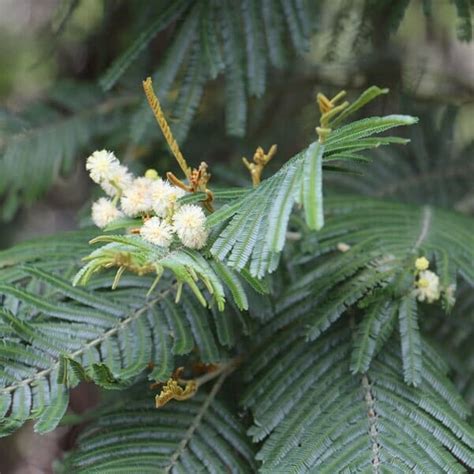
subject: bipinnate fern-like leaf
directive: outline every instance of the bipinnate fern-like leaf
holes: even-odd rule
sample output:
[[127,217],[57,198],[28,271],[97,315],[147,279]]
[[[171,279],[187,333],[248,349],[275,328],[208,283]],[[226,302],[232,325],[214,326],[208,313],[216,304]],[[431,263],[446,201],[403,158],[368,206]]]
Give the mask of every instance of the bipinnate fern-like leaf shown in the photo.
[[38,420],[35,429],[40,432],[49,431],[55,427],[67,407],[68,390],[82,380],[92,381],[108,389],[123,389],[148,368],[152,367],[148,377],[152,380],[167,380],[175,368],[174,357],[195,351],[202,363],[218,362],[225,354],[224,346],[233,346],[238,333],[234,326],[239,326],[243,316],[237,314],[232,305],[228,305],[225,313],[216,314],[202,308],[187,289],[183,289],[180,306],[174,303],[175,284],[170,280],[163,281],[153,296],[146,298],[146,292],[152,281],[147,277],[125,277],[114,293],[107,289],[110,285],[110,278],[92,280],[89,290],[72,286],[69,281],[39,267],[24,267],[21,273],[13,275],[14,281],[0,284],[1,309],[0,316],[0,436],[8,435],[30,418]]
[[81,264],[81,259],[87,255],[90,251],[89,241],[97,235],[97,229],[89,229],[79,231],[59,233],[53,236],[49,236],[35,239],[20,243],[8,249],[0,251],[0,282],[8,282],[12,283],[22,278],[23,274],[21,268],[21,264],[33,264],[45,270],[68,273],[77,271]]
[[402,360],[397,341],[391,340],[384,351],[378,355],[367,372],[362,374],[350,374],[349,369],[353,336],[350,330],[339,326],[313,343],[306,343],[294,334],[298,332],[294,327],[262,339],[258,349],[254,352],[246,369],[246,377],[249,384],[242,403],[254,414],[254,426],[248,431],[255,441],[264,441],[256,457],[263,462],[260,472],[328,473],[341,472],[466,472],[467,468],[474,468],[474,433],[467,421],[469,410],[446,375],[447,366],[423,340],[424,370],[417,388],[406,386],[402,377]]
[[[311,20],[313,7],[309,2],[275,2],[248,0],[238,5],[234,2],[213,0],[189,1],[168,2],[133,43],[110,67],[99,81],[106,90],[113,87],[155,35],[178,19],[178,27],[174,33],[163,59],[152,76],[160,98],[164,101],[173,84],[178,83],[179,92],[177,101],[178,107],[173,107],[174,122],[173,131],[177,139],[184,139],[197,109],[205,84],[222,73],[225,77],[226,117],[226,127],[229,135],[244,136],[247,117],[247,101],[250,96],[262,96],[266,89],[267,62],[281,68],[287,49],[286,44],[291,44],[294,52],[301,54],[308,50],[311,30],[315,27]],[[145,102],[132,117],[131,138],[136,143],[141,142],[152,122]],[[199,65],[199,74],[193,74],[196,70]],[[291,37],[291,43],[285,40]]]
[[[248,310],[248,299],[239,274],[231,269],[207,259],[198,251],[180,246],[172,249],[158,246],[150,243],[136,235],[103,235],[92,240],[93,243],[105,243],[84,259],[87,263],[79,270],[73,280],[74,285],[87,283],[93,274],[105,268],[118,267],[114,285],[118,282],[122,272],[127,269],[141,275],[152,272],[157,274],[155,281],[150,287],[150,294],[166,269],[172,273],[176,279],[178,287],[176,301],[178,302],[183,285],[189,287],[202,305],[206,307],[215,303],[220,311],[223,311],[226,299],[226,289],[225,284],[229,285],[227,289],[239,309]],[[203,286],[213,300],[208,301],[202,291]],[[244,281],[252,283],[252,278],[249,274]]]
[[367,306],[364,316],[358,324],[354,337],[354,346],[351,355],[351,364],[350,368],[352,373],[364,373],[369,369],[372,359],[380,350],[391,335],[395,327],[398,309],[398,304],[390,298],[381,298]]
[[474,347],[472,343],[474,336],[474,293],[469,285],[461,284],[457,290],[456,303],[448,318],[441,311],[435,312],[431,310],[429,317],[421,318],[422,331],[434,341],[451,368],[453,380],[463,396],[472,408],[474,408],[474,380],[472,376],[474,369]]
[[[332,173],[327,176],[327,186],[338,192],[346,192],[379,198],[391,199],[401,202],[433,205],[446,208],[454,208],[469,212],[472,208],[471,200],[474,193],[474,184],[471,178],[474,168],[472,157],[474,153],[474,142],[467,143],[458,149],[452,146],[454,134],[457,129],[459,108],[451,106],[440,109],[439,114],[423,107],[413,107],[420,118],[420,126],[409,128],[407,136],[411,139],[409,147],[385,147],[372,150],[370,167],[355,161],[351,166],[356,173]],[[408,111],[415,113],[409,107]],[[439,117],[439,122],[434,118]]]
[[403,368],[405,381],[413,385],[418,385],[421,381],[421,376],[422,368],[421,364],[422,358],[422,349],[421,338],[418,326],[417,317],[417,306],[416,299],[411,296],[406,296],[400,301],[399,312],[399,322]]
[[80,436],[77,448],[66,457],[64,468],[77,473],[99,472],[104,473],[132,472],[149,473],[217,472],[242,473],[255,473],[254,449],[245,433],[245,427],[218,393],[220,386],[219,380],[207,394],[204,388],[191,399],[181,402],[171,402],[164,407],[156,410],[151,394],[144,386],[142,396],[130,400],[118,409],[102,416],[91,424]]
[[163,9],[140,34],[128,47],[116,61],[112,65],[100,79],[99,83],[104,90],[108,90],[112,87],[139,55],[147,46],[152,39],[161,31],[171,24],[191,3],[189,0],[175,0],[177,1],[166,2]]
[[396,326],[400,331],[405,381],[415,385],[419,382],[423,369],[422,365],[417,303],[414,296],[415,284],[415,259],[422,254],[430,260],[430,268],[439,275],[441,296],[434,304],[448,308],[453,305],[452,297],[456,297],[456,286],[462,281],[472,288],[474,284],[474,229],[472,220],[456,213],[425,206],[419,207],[352,196],[334,196],[326,200],[327,223],[317,234],[306,231],[302,244],[303,251],[294,258],[300,268],[296,274],[294,283],[288,286],[277,301],[275,316],[270,324],[275,329],[281,328],[292,321],[303,319],[306,325],[308,339],[316,340],[344,315],[365,310],[357,325],[351,369],[360,373],[367,371],[373,358]]
[[[407,116],[391,115],[384,117],[374,117],[354,122],[334,130],[324,143],[314,142],[308,148],[289,160],[277,173],[262,182],[259,186],[231,204],[224,206],[208,218],[208,227],[219,225],[217,234],[210,250],[215,258],[225,261],[227,265],[238,270],[243,268],[248,264],[252,274],[260,278],[276,269],[285,241],[289,218],[295,204],[304,206],[306,222],[310,229],[320,229],[324,224],[323,207],[323,181],[322,170],[323,162],[360,159],[360,151],[391,143],[405,143],[405,140],[394,137],[372,137],[393,127],[413,124],[417,119]],[[385,91],[374,87],[371,99]],[[364,95],[355,104],[365,101]],[[222,227],[223,222],[227,223]]]

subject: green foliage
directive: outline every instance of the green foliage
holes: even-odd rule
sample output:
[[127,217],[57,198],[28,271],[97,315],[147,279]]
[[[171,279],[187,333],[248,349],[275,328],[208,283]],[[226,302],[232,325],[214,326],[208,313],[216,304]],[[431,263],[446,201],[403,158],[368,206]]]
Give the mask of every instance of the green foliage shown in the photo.
[[37,267],[25,267],[20,274],[13,275],[14,281],[0,284],[0,293],[3,297],[3,306],[0,310],[0,411],[2,415],[0,434],[6,436],[29,419],[38,419],[35,430],[42,432],[53,430],[67,408],[68,390],[82,380],[90,380],[107,389],[124,389],[152,363],[154,368],[148,375],[151,380],[167,380],[175,367],[175,357],[195,351],[201,361],[208,363],[221,360],[227,350],[223,347],[234,345],[244,319],[229,305],[225,313],[216,314],[196,305],[189,291],[183,289],[180,306],[174,303],[172,294],[176,285],[168,281],[149,299],[145,293],[151,282],[149,278],[125,277],[116,292],[105,290],[111,280],[93,280],[89,290],[73,287],[67,280]]
[[209,393],[199,393],[193,399],[183,402],[173,402],[158,411],[154,407],[150,395],[143,386],[141,395],[122,404],[118,410],[105,414],[82,433],[79,441],[78,450],[66,459],[64,469],[78,473],[87,472],[112,473],[138,471],[142,473],[167,472],[217,472],[248,473],[255,472],[254,450],[245,434],[244,426],[218,394],[220,384],[218,381]]
[[[105,390],[127,391],[119,408],[95,418],[81,436],[77,448],[66,457],[64,468],[78,472],[127,472],[131,470],[175,472],[219,471],[247,472],[337,472],[372,469],[462,472],[473,467],[474,434],[467,422],[469,410],[447,376],[448,366],[420,333],[425,312],[432,314],[433,302],[417,304],[415,258],[425,256],[439,277],[442,309],[452,310],[457,286],[474,286],[474,226],[471,219],[451,211],[339,194],[323,193],[323,169],[369,160],[362,152],[381,146],[408,140],[381,134],[397,126],[415,124],[415,117],[395,115],[362,119],[340,126],[343,121],[386,90],[372,87],[347,107],[319,97],[322,114],[319,139],[254,188],[222,189],[214,193],[219,209],[207,217],[211,242],[201,251],[187,249],[174,241],[169,249],[153,245],[131,231],[141,220],[122,219],[109,226],[101,237],[89,230],[23,244],[0,253],[0,436],[8,436],[28,420],[35,420],[35,430],[41,434],[52,430],[61,422],[68,407],[69,391],[81,381],[93,382]],[[199,390],[192,398],[156,410],[143,379],[164,383],[179,377],[174,369],[180,364],[189,368],[196,363],[217,365],[194,382]],[[244,365],[232,382],[241,385],[242,374],[247,388],[242,398],[239,389],[232,396],[252,411],[253,425],[247,432],[260,447],[256,456],[228,395],[219,392],[229,372],[224,367],[231,362]],[[203,192],[181,198],[181,203],[200,203]],[[87,240],[102,246],[88,254]],[[209,392],[200,386],[218,376]],[[452,342],[460,338],[452,327],[447,331]],[[119,269],[114,279],[110,272],[111,266]],[[460,374],[463,367],[451,361]],[[467,382],[458,376],[461,389]]]
[[[279,261],[279,255],[283,248],[290,215],[296,202],[304,207],[306,223],[310,229],[320,230],[324,223],[323,206],[323,181],[322,174],[323,158],[332,162],[363,159],[359,152],[378,146],[393,143],[407,143],[404,139],[388,136],[373,138],[373,136],[398,126],[411,125],[417,121],[413,116],[389,115],[384,117],[373,117],[357,121],[333,130],[327,128],[317,129],[320,139],[292,159],[280,170],[253,190],[248,192],[240,199],[234,200],[207,218],[207,226],[211,228],[220,224],[209,252],[218,260],[225,260],[228,266],[240,272],[250,262],[249,269],[252,276],[259,278],[276,269]],[[174,273],[180,284],[187,283],[204,306],[206,302],[195,281],[201,279],[215,300],[222,311],[224,305],[224,289],[217,275],[199,253],[182,248],[164,249],[148,243],[137,236],[102,236],[94,242],[110,242],[95,251],[87,258],[88,262],[75,278],[75,283],[86,283],[92,274],[105,267],[118,266],[117,278],[126,267],[138,273],[145,273],[155,270],[159,278],[165,268]],[[336,126],[372,100],[388,91],[377,87],[371,87],[338,114],[329,111],[328,119],[322,118],[321,124]],[[240,308],[247,309],[247,302],[239,298],[235,301]],[[125,254],[127,258],[126,263],[119,263]],[[222,227],[223,221],[229,221],[226,226]]]
[[174,275],[178,284],[177,303],[184,284],[188,285],[203,306],[207,306],[208,302],[199,287],[198,283],[203,283],[219,310],[223,311],[226,296],[223,282],[228,284],[235,302],[239,309],[248,309],[248,301],[243,286],[236,273],[221,265],[217,266],[211,264],[197,251],[183,247],[171,250],[148,243],[138,236],[130,235],[105,235],[94,238],[93,243],[107,243],[94,251],[86,258],[87,262],[74,278],[74,285],[87,283],[92,275],[105,267],[118,266],[119,270],[114,281],[114,286],[118,283],[124,269],[129,268],[140,274],[156,272],[157,276],[150,288],[151,293],[164,271],[169,269]]
[[[148,295],[152,294],[165,271],[169,272],[176,278],[176,303],[180,301],[183,285],[187,286],[204,307],[216,305],[219,311],[223,311],[226,299],[230,295],[239,310],[249,310],[246,286],[260,293],[266,293],[265,284],[256,280],[249,272],[244,269],[239,273],[217,261],[206,258],[199,251],[187,248],[179,243],[171,248],[162,247],[149,243],[137,235],[126,235],[104,235],[94,238],[91,243],[106,243],[82,259],[87,263],[74,275],[73,285],[84,285],[88,283],[92,275],[104,269],[119,267],[112,284],[112,289],[117,286],[124,272],[128,270],[141,275],[155,273],[156,277],[149,288]],[[107,230],[117,230],[130,225],[130,220],[125,219],[111,224]],[[206,291],[208,298],[203,293],[203,287]]]
[[410,127],[407,132],[410,139],[410,147],[386,147],[370,151],[371,166],[367,166],[362,162],[347,163],[355,173],[334,173],[327,176],[328,186],[332,189],[382,198],[388,198],[405,202],[434,205],[449,208],[455,208],[463,212],[469,212],[472,208],[471,200],[474,193],[473,181],[471,177],[473,166],[472,156],[474,151],[474,142],[460,147],[455,145],[455,133],[458,122],[458,109],[449,105],[434,113],[425,107],[419,107],[411,111],[420,117],[420,126]]
[[[371,86],[350,104],[316,96],[321,113],[318,139],[253,188],[216,188],[210,183],[216,210],[205,217],[210,236],[202,251],[184,248],[175,237],[168,249],[151,244],[135,233],[146,217],[118,220],[102,231],[89,229],[28,242],[0,252],[0,436],[8,436],[30,419],[40,434],[54,429],[65,420],[70,390],[81,382],[96,383],[102,392],[114,391],[119,402],[84,415],[88,422],[62,469],[73,472],[465,472],[473,469],[474,432],[468,423],[470,411],[460,394],[472,403],[473,352],[474,221],[466,215],[472,210],[471,144],[454,149],[456,109],[449,107],[438,116],[421,109],[422,127],[411,127],[404,137],[390,136],[388,130],[418,122],[410,115],[373,116],[342,124],[389,90]],[[128,163],[144,159],[136,168],[147,167],[157,130],[138,85],[151,73],[177,142],[183,143],[198,110],[218,116],[199,136],[204,160],[221,153],[209,131],[220,118],[213,106],[223,105],[229,135],[244,137],[251,118],[257,125],[254,138],[265,142],[257,124],[269,115],[287,119],[276,87],[270,100],[252,108],[253,98],[263,98],[276,72],[269,68],[287,68],[293,94],[317,69],[318,79],[325,80],[326,61],[352,34],[350,50],[368,46],[370,38],[383,43],[400,28],[411,1],[332,2],[332,15],[320,14],[321,5],[330,3],[303,0],[165,0],[160,2],[104,2],[104,24],[116,18],[111,7],[127,14],[128,24],[115,33],[131,42],[113,48],[102,46],[83,74],[100,75],[100,90],[86,84],[64,84],[17,116],[1,113],[0,178],[3,219],[11,217],[21,203],[31,203],[62,176],[74,170],[75,159],[100,143],[100,148],[114,146]],[[420,303],[421,271],[414,263],[422,255],[439,278],[440,297]],[[309,48],[318,21],[333,23],[333,46],[324,60]],[[455,0],[459,39],[472,38],[471,0]],[[198,388],[157,409],[153,404],[154,387]],[[57,36],[81,2],[61,2]],[[189,192],[179,203],[201,204],[209,195]],[[187,182],[202,191],[208,184],[194,172]],[[422,1],[428,23],[436,13],[430,0]],[[309,51],[318,68],[298,62]],[[405,152],[385,146],[412,142]],[[349,84],[364,81],[355,73]],[[210,80],[218,94],[210,94]]]
[[[359,153],[371,148],[392,143],[407,143],[402,138],[382,136],[377,138],[371,137],[391,128],[415,123],[416,119],[408,116],[391,115],[384,117],[374,117],[357,121],[341,127],[332,132],[323,144],[316,142],[287,162],[277,173],[262,182],[259,186],[231,204],[224,206],[207,219],[210,227],[219,225],[218,234],[211,248],[211,253],[217,258],[224,261],[233,268],[241,269],[249,262],[251,274],[260,278],[276,269],[279,261],[279,255],[283,248],[290,215],[295,203],[303,204],[305,211],[305,219],[310,229],[320,229],[323,224],[322,204],[323,200],[322,179],[322,163],[327,162],[341,162],[364,159]],[[367,92],[374,98],[383,91],[374,87],[379,93],[372,94],[368,91],[359,98],[348,112],[353,112],[368,101]],[[342,112],[343,118],[349,115]],[[221,227],[225,221],[225,228]]]
[[430,312],[428,317],[422,318],[422,329],[433,339],[444,358],[450,365],[453,379],[460,392],[469,404],[474,408],[474,381],[472,375],[474,371],[474,348],[472,342],[474,335],[474,293],[469,285],[462,283],[457,291],[456,302],[451,315],[447,318],[443,312]]
[[[311,23],[312,14],[310,4],[303,2],[273,2],[250,0],[238,3],[225,1],[206,0],[201,2],[193,1],[170,2],[167,10],[151,21],[150,25],[112,65],[100,82],[106,90],[111,88],[136,58],[138,52],[144,48],[154,34],[173,23],[174,16],[168,14],[168,10],[175,14],[181,10],[180,26],[174,35],[163,60],[152,76],[159,97],[165,99],[172,85],[179,79],[179,93],[172,111],[176,126],[172,125],[173,133],[178,141],[184,140],[201,99],[205,84],[222,73],[225,77],[226,128],[230,135],[243,136],[246,128],[247,112],[247,101],[250,96],[261,97],[266,88],[267,62],[276,62],[276,66],[283,66],[282,57],[286,55],[285,40],[289,34],[296,53],[306,52],[309,46],[309,34],[314,27]],[[131,136],[134,142],[141,143],[149,126],[154,125],[145,101],[132,120]],[[166,26],[161,18],[167,18]]]
[[473,286],[474,230],[472,220],[454,213],[428,207],[418,207],[351,196],[326,199],[327,223],[318,234],[309,233],[303,237],[300,255],[295,257],[301,269],[295,272],[294,282],[285,289],[277,304],[277,313],[272,323],[273,328],[280,328],[292,321],[304,319],[308,339],[315,340],[345,314],[364,309],[365,313],[358,322],[351,368],[354,372],[364,373],[369,367],[372,359],[381,348],[394,328],[398,317],[401,340],[404,371],[406,382],[416,385],[421,378],[422,364],[416,302],[412,293],[414,289],[414,263],[417,256],[424,255],[433,263],[440,278],[443,305],[448,308],[453,304],[447,295],[457,284],[457,274],[469,285]]
[[44,270],[61,272],[66,275],[77,270],[80,265],[81,259],[89,253],[90,249],[88,242],[91,238],[96,236],[97,230],[85,229],[80,231],[59,233],[54,236],[50,236],[27,241],[16,245],[8,249],[0,251],[0,283],[6,282],[13,283],[22,278],[22,274],[21,265],[30,263]]
[[[116,57],[110,62],[93,66],[101,92],[93,85],[96,78],[89,78],[89,83],[57,85],[36,105],[29,105],[21,114],[2,110],[0,121],[0,196],[3,200],[1,220],[10,220],[20,206],[35,201],[61,177],[72,172],[76,160],[93,149],[90,143],[113,143],[115,147],[131,153],[130,141],[141,150],[158,138],[152,116],[137,84],[152,73],[158,94],[170,116],[173,132],[179,142],[184,141],[210,81],[223,75],[227,131],[233,135],[242,136],[247,128],[249,99],[262,97],[271,83],[270,67],[295,71],[300,57],[309,50],[312,35],[324,17],[321,10],[327,6],[335,9],[330,54],[340,42],[344,34],[354,37],[350,42],[356,49],[370,37],[377,38],[373,31],[381,28],[387,33],[395,33],[413,2],[401,1],[393,3],[366,1],[358,2],[319,2],[300,0],[246,0],[239,3],[213,0],[168,0],[151,4],[142,0],[127,5],[127,24],[120,27],[125,31],[121,37],[132,39],[117,56],[116,44],[102,42],[103,58]],[[472,37],[472,6],[469,0],[454,0],[453,7],[457,16],[458,39],[469,41]],[[82,1],[60,2],[52,27],[55,47],[61,34],[65,32]],[[437,16],[437,11],[430,0],[424,0],[423,9],[428,22]],[[119,4],[104,2],[104,18],[112,18]],[[164,54],[156,53],[154,43],[165,44]],[[116,91],[113,97],[103,94],[115,87]],[[106,38],[107,32],[98,32],[100,38]]]
[[128,67],[132,64],[137,57],[147,46],[154,37],[157,34],[171,24],[183,11],[191,2],[187,0],[180,0],[172,2],[168,2],[163,9],[141,33],[127,49],[113,64],[102,77],[99,82],[101,86],[104,90],[109,90],[125,72]]
[[407,295],[402,300],[399,307],[399,322],[402,356],[405,381],[413,385],[419,385],[421,381],[421,374],[422,370],[421,363],[421,356],[422,352],[421,343],[421,339],[417,322],[416,299]]
[[[279,48],[276,54],[283,55],[286,36],[291,36],[299,53],[306,51],[309,41],[311,15],[303,2],[295,2],[295,6],[281,8],[279,3],[248,1],[238,7],[231,2],[226,6],[223,2],[182,0],[161,2],[158,7],[153,7],[149,23],[122,55],[118,57],[99,80],[103,92],[110,90],[136,60],[157,34],[178,24],[164,58],[153,75],[159,97],[166,103],[168,95],[177,87],[179,91],[170,108],[173,112],[172,128],[177,141],[184,141],[201,100],[206,83],[222,73],[226,78],[227,130],[232,134],[242,136],[245,132],[248,96],[262,96],[266,86],[266,43],[271,44],[274,50],[278,46],[273,41],[278,37]],[[146,101],[139,99],[136,90],[109,97],[92,85],[71,82],[57,85],[47,93],[43,102],[29,106],[22,114],[13,114],[5,109],[0,116],[0,198],[4,198],[0,220],[10,220],[22,204],[29,204],[45,193],[61,175],[70,174],[78,157],[92,150],[91,142],[99,143],[99,138],[114,136],[115,145],[125,146],[130,137],[136,145],[143,145],[149,140],[150,130],[155,133],[155,124]],[[65,7],[66,22],[77,5]],[[267,30],[261,29],[264,15]],[[296,35],[300,25],[304,32]]]
[[473,468],[474,433],[466,421],[469,411],[446,375],[446,366],[434,351],[422,341],[426,365],[421,377],[420,386],[416,388],[405,386],[401,377],[402,359],[393,341],[374,361],[367,373],[352,375],[349,371],[351,347],[351,330],[341,328],[326,334],[315,343],[306,343],[298,337],[288,337],[288,332],[276,333],[262,338],[245,372],[249,386],[242,403],[251,409],[254,416],[254,426],[248,431],[255,441],[264,441],[256,457],[263,462],[260,472],[319,472],[323,473],[364,471],[371,472],[466,472],[465,466]]

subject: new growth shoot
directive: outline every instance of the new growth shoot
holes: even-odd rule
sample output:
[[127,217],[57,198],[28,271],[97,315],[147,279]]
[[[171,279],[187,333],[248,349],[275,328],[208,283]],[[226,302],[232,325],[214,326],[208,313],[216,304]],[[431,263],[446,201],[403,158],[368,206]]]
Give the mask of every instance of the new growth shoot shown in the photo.
[[167,172],[167,178],[171,183],[187,192],[193,193],[198,191],[205,192],[207,197],[204,203],[205,207],[211,212],[213,211],[212,203],[213,199],[213,193],[206,187],[209,181],[211,176],[208,172],[208,165],[202,161],[198,168],[192,169],[187,163],[174,137],[165,117],[158,98],[153,89],[152,79],[149,76],[143,83],[143,87],[150,107],[165,138],[169,147],[185,176],[187,184],[178,178],[171,172]]
[[253,185],[255,187],[259,185],[261,180],[261,175],[264,168],[268,163],[275,155],[277,151],[277,145],[273,144],[267,153],[265,153],[262,147],[258,147],[255,152],[253,158],[253,162],[249,162],[246,157],[243,157],[242,160],[245,165],[250,173]]
[[338,101],[344,98],[347,92],[343,90],[339,92],[336,96],[329,100],[324,94],[320,93],[317,94],[316,100],[320,110],[321,115],[320,120],[320,126],[316,128],[320,143],[324,143],[331,131],[330,125],[332,120],[349,106],[349,102],[346,101],[339,105],[336,105]]

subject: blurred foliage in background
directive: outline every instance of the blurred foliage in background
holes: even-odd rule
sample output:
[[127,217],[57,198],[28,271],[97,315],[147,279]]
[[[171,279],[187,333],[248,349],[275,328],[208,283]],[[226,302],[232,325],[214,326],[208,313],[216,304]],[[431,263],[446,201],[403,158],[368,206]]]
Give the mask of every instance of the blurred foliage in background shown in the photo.
[[[164,1],[70,0],[33,2],[2,0],[0,20],[0,168],[0,185],[2,240],[12,239],[12,228],[22,237],[29,232],[50,232],[56,228],[75,226],[74,213],[88,197],[83,167],[84,157],[96,148],[109,147],[134,168],[169,164],[169,156],[144,101],[140,80],[152,74],[176,136],[195,163],[205,159],[213,165],[214,179],[235,180],[244,175],[239,156],[250,154],[259,143],[266,147],[276,140],[280,150],[275,166],[296,150],[314,132],[307,124],[313,123],[316,115],[313,99],[315,91],[358,90],[372,84],[391,88],[390,107],[429,117],[430,123],[414,132],[419,153],[412,148],[403,158],[409,167],[390,177],[389,196],[407,196],[406,182],[400,191],[397,184],[416,174],[412,189],[420,195],[419,179],[425,187],[436,186],[443,177],[460,180],[464,190],[458,193],[457,207],[472,209],[472,199],[467,192],[467,173],[459,172],[462,156],[469,156],[474,133],[472,128],[474,70],[470,0],[354,1],[282,2],[277,10],[269,0],[229,2],[228,8],[216,9],[213,0],[195,2],[183,0]],[[437,154],[437,171],[421,179],[425,164],[412,160],[412,153],[430,158]],[[370,180],[355,184],[338,178],[337,186],[371,186]],[[452,130],[443,138],[438,133],[443,117]],[[264,26],[274,22],[282,26],[275,31]],[[198,114],[195,127],[190,126]],[[228,173],[229,167],[238,173]]]
[[[277,168],[313,137],[317,114],[314,99],[317,90],[330,95],[343,88],[353,94],[373,84],[392,90],[366,113],[403,112],[420,116],[420,125],[406,132],[412,140],[410,147],[376,151],[377,158],[371,168],[353,167],[354,174],[326,174],[328,187],[409,202],[430,203],[474,214],[474,45],[472,41],[472,0],[280,0],[167,0],[151,1],[139,0],[0,0],[0,247],[5,247],[20,239],[78,226],[89,204],[91,190],[84,169],[85,158],[95,149],[113,149],[119,158],[138,173],[147,168],[172,169],[174,164],[143,97],[141,81],[151,74],[173,131],[190,162],[197,166],[202,159],[210,163],[214,184],[236,184],[249,180],[240,157],[251,156],[256,147],[278,143],[279,151],[272,165]],[[468,316],[470,331],[440,320],[435,332],[464,348],[474,327]],[[466,360],[456,360],[460,387],[472,396],[473,388],[461,375]]]

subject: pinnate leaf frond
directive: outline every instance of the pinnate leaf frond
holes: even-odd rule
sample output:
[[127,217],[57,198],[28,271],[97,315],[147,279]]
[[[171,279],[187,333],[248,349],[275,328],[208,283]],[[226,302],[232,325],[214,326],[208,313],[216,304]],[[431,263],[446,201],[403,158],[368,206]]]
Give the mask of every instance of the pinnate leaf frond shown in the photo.
[[373,362],[369,370],[363,374],[350,374],[349,365],[352,343],[350,330],[339,328],[311,343],[277,334],[263,340],[251,359],[257,361],[248,365],[246,374],[249,386],[242,403],[253,411],[255,422],[249,432],[257,442],[263,440],[263,444],[256,457],[263,462],[261,472],[339,472],[369,469],[432,472],[465,472],[465,466],[473,466],[474,433],[466,421],[469,411],[435,359],[429,356],[418,387],[408,387],[401,378],[402,359],[396,343],[392,342]]

